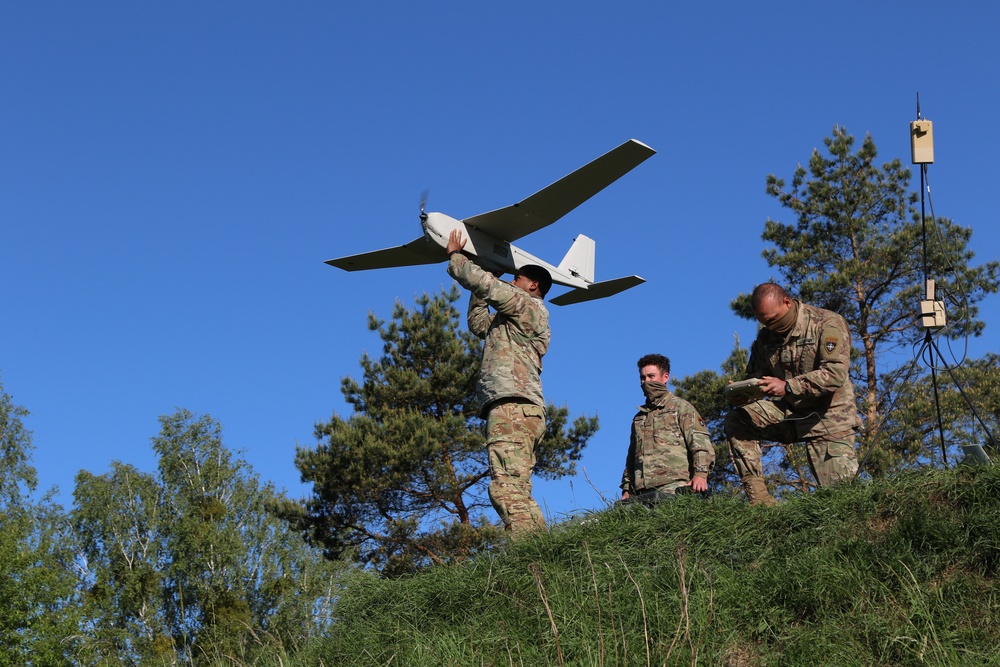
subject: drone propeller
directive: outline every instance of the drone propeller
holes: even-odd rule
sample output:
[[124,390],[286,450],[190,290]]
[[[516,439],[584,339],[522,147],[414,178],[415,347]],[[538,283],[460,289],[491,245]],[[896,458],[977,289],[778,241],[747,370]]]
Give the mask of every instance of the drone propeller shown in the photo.
[[421,221],[427,221],[427,214],[425,210],[428,196],[430,190],[424,190],[421,195],[420,208],[420,217]]

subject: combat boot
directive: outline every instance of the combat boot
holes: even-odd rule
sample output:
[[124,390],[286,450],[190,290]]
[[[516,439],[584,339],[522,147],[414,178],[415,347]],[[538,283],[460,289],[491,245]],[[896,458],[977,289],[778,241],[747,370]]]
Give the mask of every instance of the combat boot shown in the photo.
[[762,477],[752,476],[748,476],[741,479],[749,504],[754,505],[772,506],[777,505],[777,501],[771,496]]

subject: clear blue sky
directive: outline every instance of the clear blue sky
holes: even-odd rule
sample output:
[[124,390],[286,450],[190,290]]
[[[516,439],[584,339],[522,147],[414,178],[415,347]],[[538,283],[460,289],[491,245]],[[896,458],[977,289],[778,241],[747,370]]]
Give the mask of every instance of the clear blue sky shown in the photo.
[[[104,473],[113,459],[155,470],[149,440],[159,432],[158,417],[181,407],[219,419],[228,448],[241,451],[260,476],[298,497],[306,493],[293,463],[295,444],[312,445],[314,423],[350,413],[338,389],[342,376],[360,377],[361,353],[381,354],[380,340],[365,327],[368,311],[388,319],[394,302],[450,286],[444,265],[351,274],[322,264],[325,259],[409,241],[417,235],[419,193],[430,188],[430,208],[462,218],[514,203],[629,138],[641,139],[659,153],[553,226],[518,243],[532,254],[558,261],[578,232],[597,239],[597,279],[637,273],[649,282],[612,299],[551,310],[553,339],[542,376],[547,400],[601,419],[576,478],[536,484],[536,495],[550,516],[600,506],[599,493],[615,497],[632,416],[641,398],[634,361],[648,351],[670,355],[675,377],[718,367],[737,335],[749,343],[756,327],[731,315],[729,300],[774,275],[761,258],[763,222],[769,217],[790,223],[792,217],[763,192],[768,172],[788,178],[838,123],[860,138],[871,132],[883,158],[909,158],[908,130],[919,91],[923,115],[934,122],[936,162],[930,169],[935,211],[973,229],[975,264],[997,259],[1000,236],[990,198],[998,177],[997,4],[892,2],[641,3],[519,2],[323,2],[8,2],[0,6],[0,372],[5,389],[28,410],[41,488],[57,486],[67,507],[78,470]],[[974,355],[996,350],[1000,296],[982,303],[987,334],[972,345]]]

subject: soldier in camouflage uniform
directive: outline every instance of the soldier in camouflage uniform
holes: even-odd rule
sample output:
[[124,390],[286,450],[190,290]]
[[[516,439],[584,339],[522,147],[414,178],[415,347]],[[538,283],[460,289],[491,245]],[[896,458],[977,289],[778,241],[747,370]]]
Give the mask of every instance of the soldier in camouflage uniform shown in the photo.
[[772,282],[756,286],[751,298],[751,305],[757,319],[763,326],[752,346],[746,373],[747,378],[760,378],[764,398],[739,406],[728,413],[725,424],[730,451],[750,504],[774,505],[776,501],[769,493],[762,476],[760,439],[786,443],[805,442],[810,467],[818,487],[829,487],[853,478],[859,468],[854,443],[855,433],[861,424],[856,408],[853,386],[849,376],[851,340],[846,320],[838,314],[791,299],[784,289]]
[[649,503],[673,497],[683,486],[699,493],[708,490],[707,477],[715,462],[715,451],[703,419],[690,403],[672,394],[665,384],[669,378],[670,362],[664,355],[652,354],[641,357],[637,362],[642,390],[647,400],[633,419],[630,443],[621,485],[622,503],[637,502]]
[[[488,491],[492,503],[508,531],[521,533],[544,528],[545,524],[541,510],[531,496],[531,473],[536,461],[534,449],[545,433],[545,407],[540,379],[542,360],[550,341],[548,312],[542,300],[551,285],[551,276],[543,267],[528,265],[520,268],[510,284],[479,267],[460,252],[465,243],[459,231],[453,230],[447,248],[449,256],[448,274],[471,293],[467,319],[469,330],[484,340],[483,358],[477,385],[480,416],[487,419],[487,444],[491,481]],[[490,305],[496,312],[491,316]]]

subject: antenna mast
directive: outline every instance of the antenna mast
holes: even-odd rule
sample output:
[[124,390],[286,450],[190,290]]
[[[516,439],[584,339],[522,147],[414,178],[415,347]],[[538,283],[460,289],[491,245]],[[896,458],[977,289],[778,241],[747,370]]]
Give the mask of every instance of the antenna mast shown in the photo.
[[[927,226],[925,212],[925,202],[927,165],[934,163],[933,123],[921,116],[919,91],[916,99],[917,119],[910,123],[911,160],[914,165],[919,165],[923,262],[924,298],[920,303],[920,324],[925,329],[924,342],[919,355],[926,352],[931,374],[943,460],[947,466],[947,453],[938,390],[937,369],[935,355],[942,361],[942,365],[949,373],[976,419],[983,427],[992,443],[992,437],[963,391],[950,366],[944,363],[944,359],[934,340],[933,332],[946,326],[945,302],[935,295],[935,280],[930,277],[927,243]],[[981,463],[992,463],[981,444],[962,445],[965,455]]]

